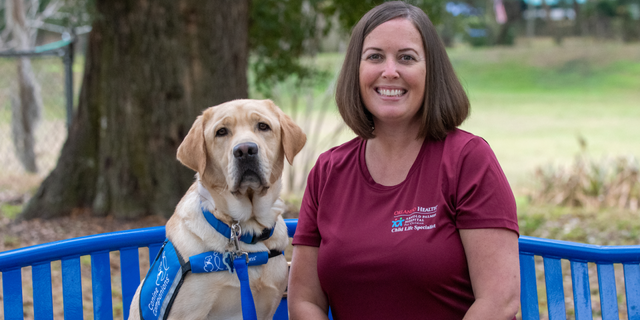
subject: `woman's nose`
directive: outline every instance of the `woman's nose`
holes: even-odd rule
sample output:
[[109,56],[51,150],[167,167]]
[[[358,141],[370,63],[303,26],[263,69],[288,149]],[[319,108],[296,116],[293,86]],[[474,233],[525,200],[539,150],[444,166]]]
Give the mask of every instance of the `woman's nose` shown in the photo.
[[387,59],[384,64],[384,69],[382,75],[382,77],[387,78],[395,78],[399,77],[399,76],[397,68],[397,62],[393,59]]

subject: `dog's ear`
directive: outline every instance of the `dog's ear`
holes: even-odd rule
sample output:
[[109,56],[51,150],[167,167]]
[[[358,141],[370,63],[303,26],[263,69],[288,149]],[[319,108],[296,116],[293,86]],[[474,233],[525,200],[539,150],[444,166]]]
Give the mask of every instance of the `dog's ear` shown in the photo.
[[201,174],[202,175],[206,167],[207,160],[204,133],[204,115],[200,115],[193,124],[187,135],[178,148],[177,155],[177,159],[185,166]]
[[298,125],[287,115],[278,108],[279,114],[279,119],[281,127],[282,144],[286,159],[291,165],[295,156],[296,156],[304,146],[306,142],[306,135]]

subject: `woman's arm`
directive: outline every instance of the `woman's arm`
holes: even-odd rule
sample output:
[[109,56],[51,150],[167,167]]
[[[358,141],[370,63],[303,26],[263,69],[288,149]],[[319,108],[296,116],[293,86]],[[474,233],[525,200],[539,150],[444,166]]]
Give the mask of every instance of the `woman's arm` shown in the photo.
[[519,308],[520,286],[518,236],[513,230],[495,228],[497,229],[460,229],[460,234],[467,258],[474,295],[476,299],[466,314],[463,320],[488,319],[513,319]]
[[287,297],[290,316],[291,320],[300,319],[328,319],[328,303],[325,295],[321,288],[317,272],[318,247],[304,246],[294,246],[289,280]]

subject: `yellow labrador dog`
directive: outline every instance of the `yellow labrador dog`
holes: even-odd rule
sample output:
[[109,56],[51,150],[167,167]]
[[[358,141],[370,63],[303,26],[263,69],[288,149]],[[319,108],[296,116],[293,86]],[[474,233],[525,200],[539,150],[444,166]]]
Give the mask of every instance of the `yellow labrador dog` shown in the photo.
[[[166,226],[166,234],[171,247],[166,243],[142,285],[138,288],[131,305],[129,319],[149,318],[188,319],[242,319],[240,285],[237,274],[228,272],[230,268],[225,252],[241,251],[247,253],[247,262],[251,254],[269,252],[267,263],[254,266],[249,261],[248,274],[258,319],[272,319],[286,287],[288,273],[286,260],[281,253],[288,244],[287,228],[282,217],[284,203],[279,198],[284,158],[290,163],[306,142],[306,137],[302,130],[270,100],[234,100],[205,110],[196,120],[177,152],[177,159],[197,173],[197,180],[180,201]],[[172,254],[179,257],[173,265],[169,258]],[[181,269],[182,273],[172,274],[171,269]],[[150,289],[141,289],[148,283]],[[224,234],[230,228],[230,233]]]

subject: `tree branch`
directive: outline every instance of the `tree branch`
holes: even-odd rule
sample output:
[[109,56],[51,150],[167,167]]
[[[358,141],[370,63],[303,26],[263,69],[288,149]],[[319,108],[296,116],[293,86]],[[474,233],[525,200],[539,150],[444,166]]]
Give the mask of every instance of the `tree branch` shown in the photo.
[[56,14],[63,5],[62,1],[58,0],[49,3],[45,9],[39,14],[35,16],[34,20],[44,22],[44,20]]

